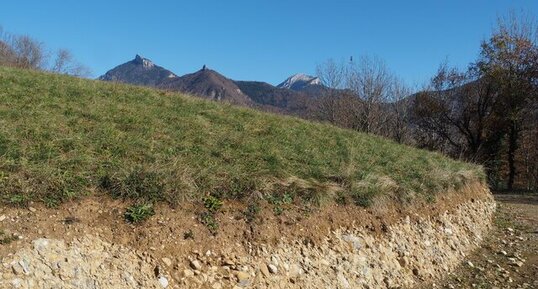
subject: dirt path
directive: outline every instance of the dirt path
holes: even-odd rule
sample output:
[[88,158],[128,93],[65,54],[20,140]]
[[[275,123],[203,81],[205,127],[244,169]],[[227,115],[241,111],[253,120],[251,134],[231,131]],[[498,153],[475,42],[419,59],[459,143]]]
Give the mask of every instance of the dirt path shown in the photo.
[[463,264],[445,280],[432,288],[496,288],[500,289],[509,288],[538,288],[538,195],[533,195],[496,195],[495,198],[498,203],[498,210],[495,220],[495,228],[485,241],[484,246],[466,258]]

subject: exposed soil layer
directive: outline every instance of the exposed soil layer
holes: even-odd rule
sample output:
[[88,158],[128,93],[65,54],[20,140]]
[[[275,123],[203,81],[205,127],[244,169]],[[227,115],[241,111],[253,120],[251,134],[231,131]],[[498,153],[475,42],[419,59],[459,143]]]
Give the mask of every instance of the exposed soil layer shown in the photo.
[[[423,203],[405,207],[397,207],[388,202],[379,202],[371,209],[365,210],[352,206],[326,206],[321,209],[284,211],[282,215],[276,217],[269,207],[263,208],[254,222],[246,223],[243,212],[246,208],[228,202],[216,216],[221,227],[215,237],[198,220],[200,206],[190,205],[174,208],[163,205],[157,208],[157,215],[140,225],[127,224],[122,217],[127,203],[102,197],[91,197],[64,205],[58,209],[49,209],[32,205],[28,208],[0,208],[0,230],[18,238],[0,246],[0,257],[7,261],[12,253],[31,247],[32,240],[43,238],[54,240],[64,240],[69,244],[80,244],[87,235],[114,246],[132,249],[151,269],[159,265],[160,273],[150,278],[165,276],[170,287],[213,287],[252,286],[260,288],[277,286],[283,288],[314,287],[318,285],[355,288],[358,284],[365,288],[373,285],[377,287],[412,286],[438,277],[452,268],[479,243],[489,226],[489,216],[495,209],[488,190],[478,184],[456,192],[447,193],[434,203]],[[433,259],[442,248],[455,251]],[[426,243],[421,237],[431,238]]]

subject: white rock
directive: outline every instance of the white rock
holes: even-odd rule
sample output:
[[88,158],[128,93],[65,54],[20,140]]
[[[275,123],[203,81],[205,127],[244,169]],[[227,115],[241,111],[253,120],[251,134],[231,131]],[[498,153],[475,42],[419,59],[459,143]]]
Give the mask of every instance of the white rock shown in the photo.
[[190,263],[191,268],[195,269],[196,270],[200,270],[202,266],[201,265],[199,261],[197,260],[192,260]]
[[271,264],[268,264],[267,267],[269,271],[269,272],[274,274],[278,273],[278,269],[275,265]]
[[167,288],[169,284],[168,280],[164,276],[160,276],[162,277],[159,277],[159,282],[163,288]]
[[337,276],[337,278],[340,284],[343,288],[350,288],[350,285],[348,281],[342,273],[339,273]]

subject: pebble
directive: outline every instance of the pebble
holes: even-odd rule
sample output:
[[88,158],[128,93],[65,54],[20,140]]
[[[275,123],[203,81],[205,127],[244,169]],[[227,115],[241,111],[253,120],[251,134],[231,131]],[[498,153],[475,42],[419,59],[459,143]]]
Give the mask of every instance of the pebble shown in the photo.
[[165,257],[161,259],[164,264],[169,267],[172,267],[173,264],[171,259],[166,257]]
[[278,273],[278,269],[275,265],[271,264],[268,264],[267,267],[270,273],[274,274]]
[[270,273],[268,269],[268,265],[263,264],[260,266],[260,270],[265,277],[268,278],[270,275]]
[[163,276],[160,276],[158,280],[161,285],[163,288],[167,288],[169,284],[169,283],[168,279]]
[[247,287],[251,282],[250,276],[248,273],[241,271],[240,271],[236,273],[236,276],[238,281],[238,285],[241,287]]
[[183,270],[183,276],[187,278],[190,277],[194,276],[194,272],[188,269],[184,269],[186,270]]
[[190,265],[192,269],[199,270],[203,267],[201,266],[200,262],[197,260],[192,260],[191,262],[190,260]]

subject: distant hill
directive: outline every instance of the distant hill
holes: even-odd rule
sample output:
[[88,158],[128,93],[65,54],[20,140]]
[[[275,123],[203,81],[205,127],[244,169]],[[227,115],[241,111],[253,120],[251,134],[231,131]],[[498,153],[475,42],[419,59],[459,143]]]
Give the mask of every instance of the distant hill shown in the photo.
[[112,81],[132,84],[156,87],[164,81],[169,79],[178,77],[174,73],[164,68],[154,64],[152,61],[137,54],[134,59],[113,68],[97,79],[107,81]]
[[234,81],[227,78],[219,73],[204,66],[202,69],[194,73],[175,78],[167,79],[157,87],[165,89],[184,92],[200,96],[211,99],[225,101],[236,104],[245,105],[251,104],[252,102],[248,95],[244,94]]
[[257,104],[267,110],[274,110],[282,112],[297,114],[301,115],[305,113],[308,107],[309,97],[304,93],[288,89],[279,88],[265,82],[251,81],[236,81],[237,86]]
[[311,100],[328,93],[329,89],[322,85],[319,78],[302,74],[296,74],[290,77],[276,87],[268,83],[255,81],[234,81],[213,70],[209,69],[205,66],[200,70],[194,73],[178,76],[171,71],[157,65],[147,59],[137,55],[135,59],[114,68],[99,78],[100,80],[121,82],[154,87],[174,91],[183,92],[215,100],[226,101],[234,104],[257,107],[263,110],[298,115],[306,115]]

